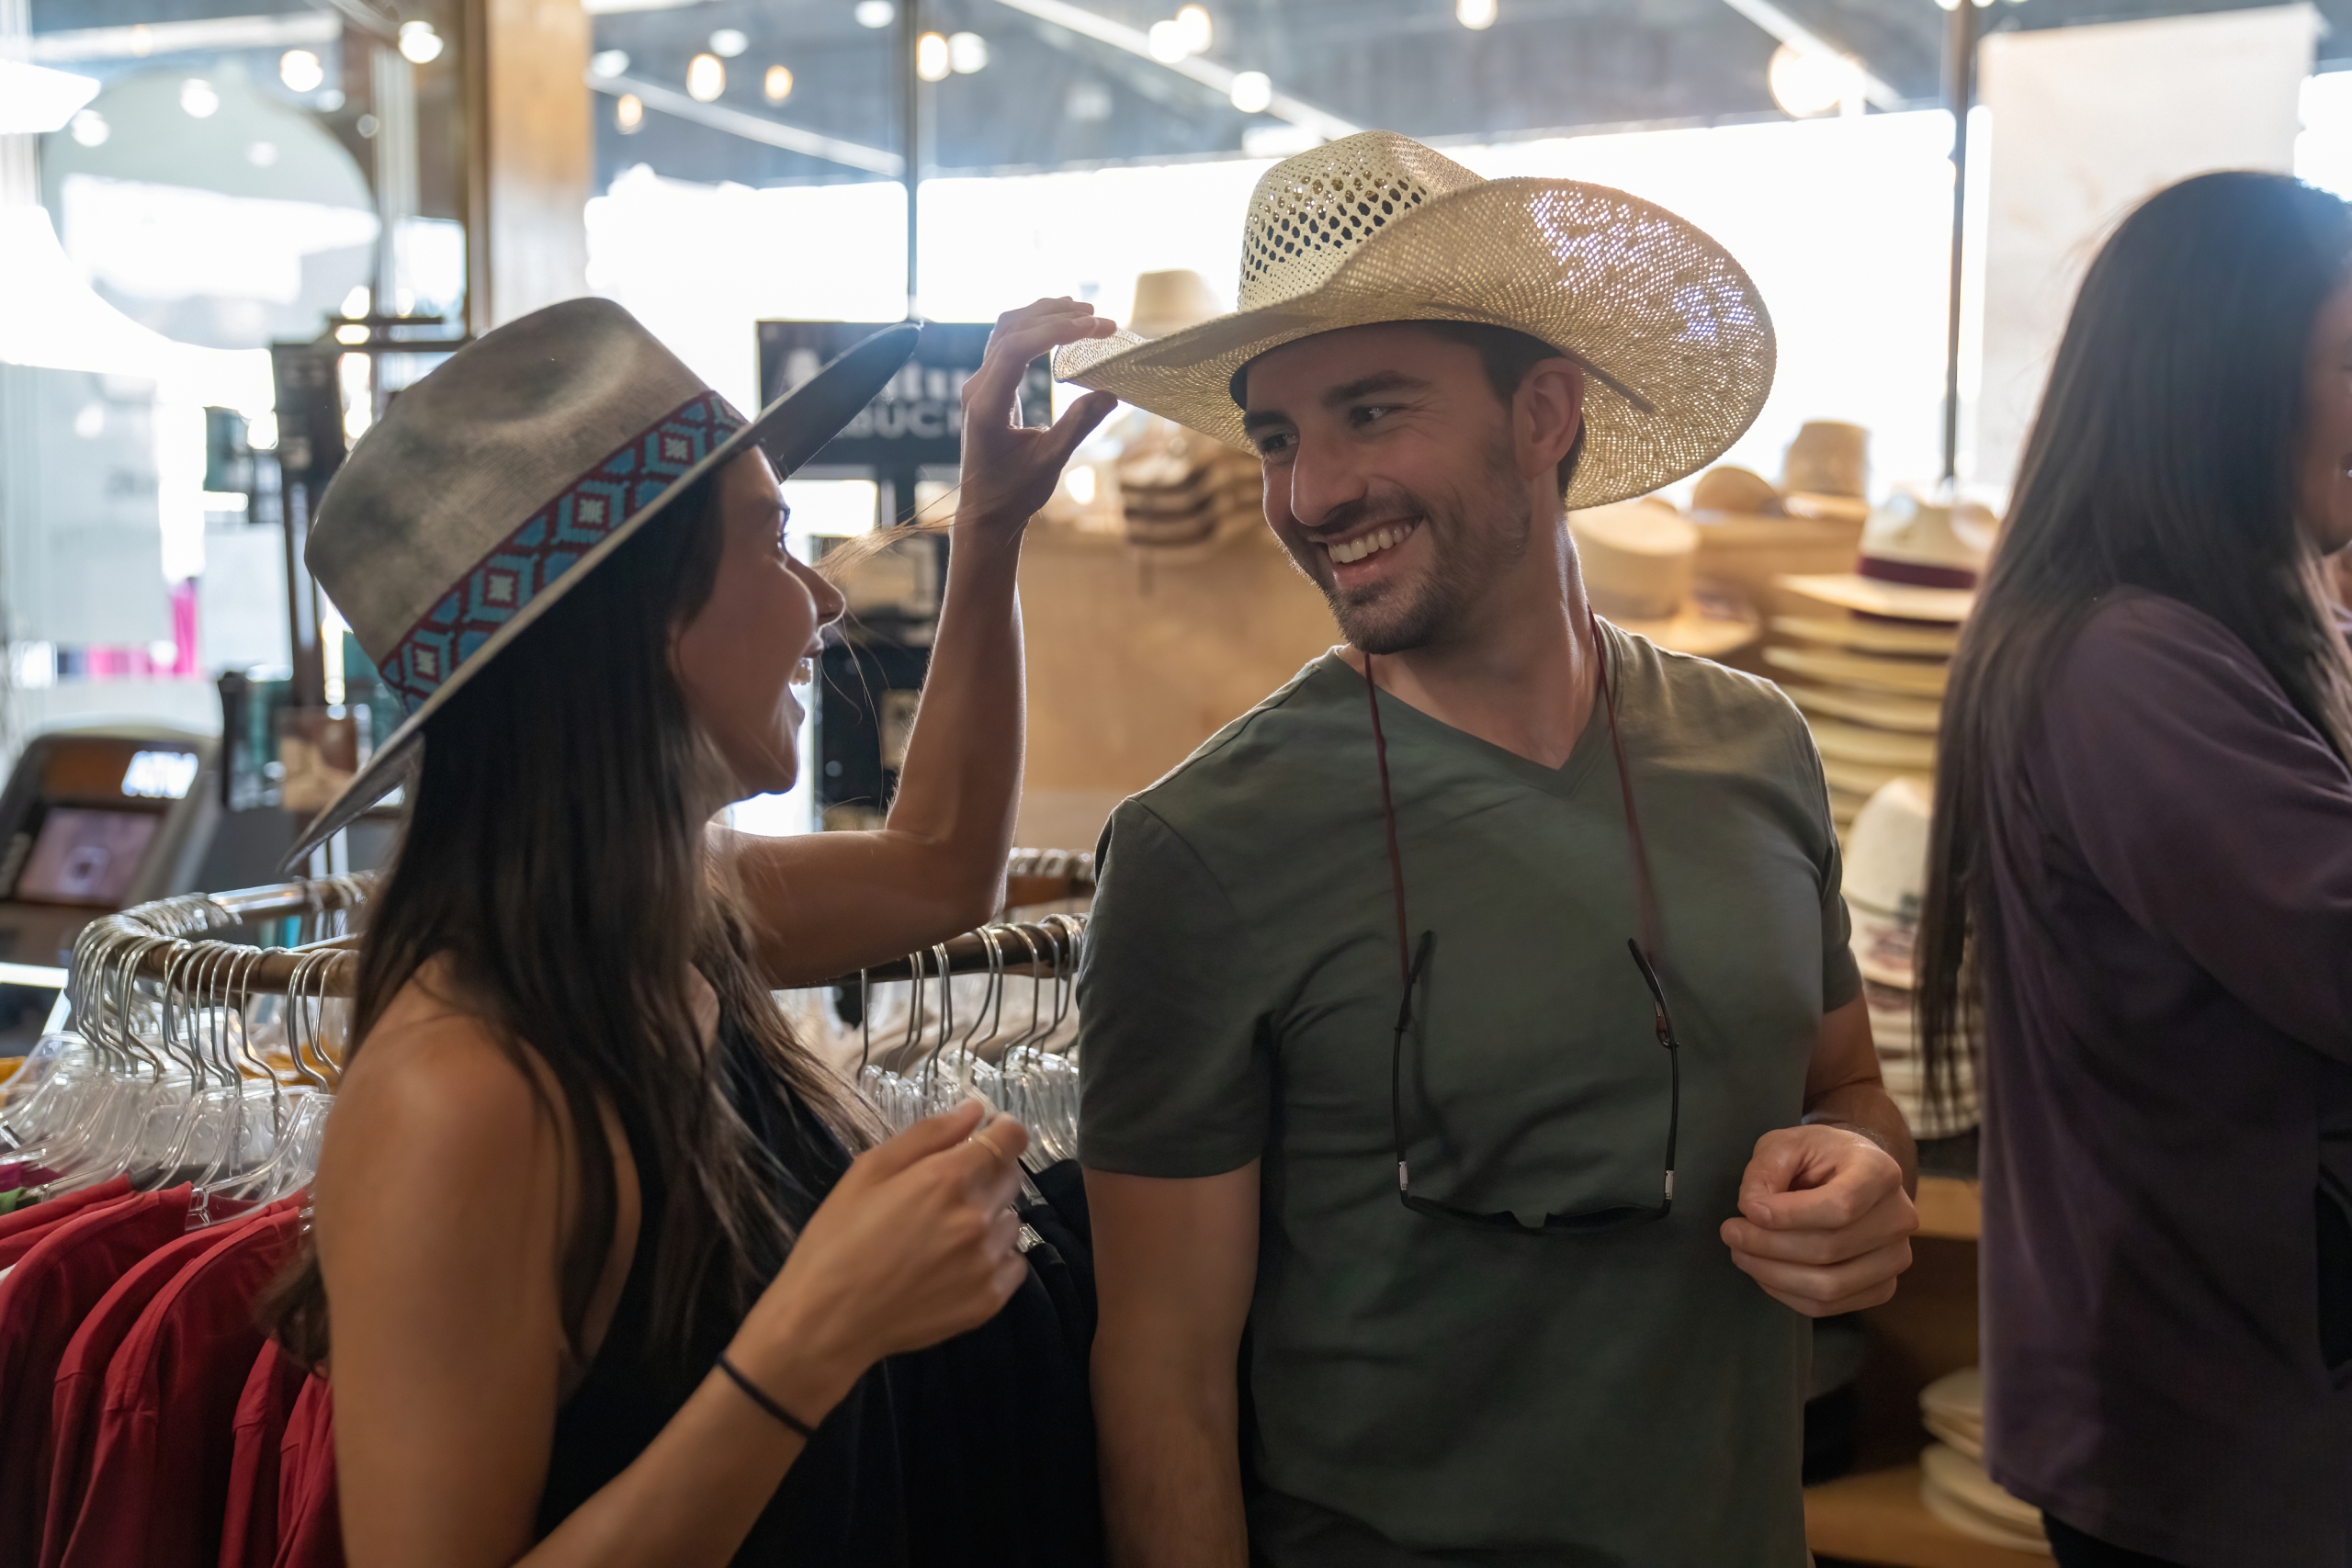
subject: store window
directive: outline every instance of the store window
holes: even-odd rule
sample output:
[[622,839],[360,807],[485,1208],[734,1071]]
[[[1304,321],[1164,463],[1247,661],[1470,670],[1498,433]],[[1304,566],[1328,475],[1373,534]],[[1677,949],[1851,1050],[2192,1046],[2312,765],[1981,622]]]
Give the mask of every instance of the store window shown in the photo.
[[314,344],[345,441],[362,432],[388,396],[442,355],[374,351],[388,338],[452,336],[464,318],[467,281],[458,0],[353,0],[338,6],[256,0],[11,0],[0,6],[0,615],[5,617],[8,755],[33,732],[100,717],[218,731],[223,671],[282,677],[290,658],[279,387],[272,345]]

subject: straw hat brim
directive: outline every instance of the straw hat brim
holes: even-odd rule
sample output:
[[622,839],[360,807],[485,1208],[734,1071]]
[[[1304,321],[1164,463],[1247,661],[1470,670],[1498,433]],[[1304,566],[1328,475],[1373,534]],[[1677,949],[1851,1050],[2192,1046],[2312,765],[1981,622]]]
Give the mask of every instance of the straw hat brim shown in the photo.
[[755,446],[764,450],[781,478],[808,461],[883,389],[914,352],[921,329],[910,322],[885,329],[861,342],[821,368],[812,378],[776,400],[608,534],[501,626],[404,720],[334,797],[308,823],[279,863],[280,873],[290,873],[314,849],[408,779],[429,720],[485,666],[638,532],[701,479]]
[[1754,642],[1760,634],[1760,627],[1753,619],[1704,615],[1687,602],[1674,616],[1663,620],[1603,616],[1619,628],[1641,636],[1661,649],[1708,659],[1720,659]]
[[1925,587],[1851,574],[1787,575],[1777,580],[1780,586],[1807,598],[1851,611],[1885,617],[1956,626],[1966,619],[1976,602],[1974,590]]
[[1777,360],[1773,330],[1765,304],[1745,269],[1707,234],[1666,209],[1621,191],[1579,182],[1519,177],[1487,181],[1442,195],[1364,240],[1320,285],[1151,341],[1127,332],[1064,347],[1053,361],[1057,378],[1105,391],[1241,449],[1250,449],[1230,387],[1236,371],[1279,345],[1346,327],[1419,321],[1476,321],[1523,333],[1560,350],[1588,369],[1584,445],[1566,505],[1586,509],[1645,494],[1708,466],[1748,429],[1769,396]]

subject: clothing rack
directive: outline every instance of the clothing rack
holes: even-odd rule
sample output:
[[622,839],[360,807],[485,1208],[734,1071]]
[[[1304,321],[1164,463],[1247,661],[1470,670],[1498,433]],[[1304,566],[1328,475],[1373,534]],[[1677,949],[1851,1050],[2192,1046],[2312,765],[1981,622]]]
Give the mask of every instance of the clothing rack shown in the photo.
[[[218,893],[175,896],[94,919],[77,941],[69,993],[80,1007],[82,976],[117,956],[135,950],[134,974],[143,980],[205,987],[215,994],[284,995],[298,983],[304,997],[347,998],[355,993],[357,955],[348,917],[363,905],[376,879],[361,874],[288,882]],[[1051,976],[1075,964],[1080,916],[990,925],[997,948],[978,930],[959,935],[928,952],[816,983],[841,986],[938,976],[942,951],[950,975],[987,973]],[[1090,852],[1014,850],[1008,865],[1008,908],[1027,908],[1086,897],[1093,888],[1093,856]],[[287,919],[305,924],[312,935],[306,942],[267,948],[215,939],[207,933]]]

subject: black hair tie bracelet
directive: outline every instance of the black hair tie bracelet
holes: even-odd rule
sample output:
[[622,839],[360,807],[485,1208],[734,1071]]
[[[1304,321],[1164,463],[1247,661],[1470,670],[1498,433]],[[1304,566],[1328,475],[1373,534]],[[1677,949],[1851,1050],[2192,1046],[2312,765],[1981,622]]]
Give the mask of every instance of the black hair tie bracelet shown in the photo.
[[805,1441],[814,1441],[816,1429],[795,1416],[754,1383],[722,1353],[717,1358],[716,1366],[756,1404],[777,1421],[798,1435]]

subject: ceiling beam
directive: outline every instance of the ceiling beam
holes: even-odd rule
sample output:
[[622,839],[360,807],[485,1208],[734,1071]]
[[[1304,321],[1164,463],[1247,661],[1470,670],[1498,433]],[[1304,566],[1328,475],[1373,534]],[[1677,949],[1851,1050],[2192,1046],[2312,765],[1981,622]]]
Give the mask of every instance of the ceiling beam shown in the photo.
[[1772,37],[1800,53],[1847,62],[1859,73],[1863,99],[1884,111],[1901,107],[1905,100],[1892,86],[1871,72],[1859,56],[1838,47],[1794,18],[1770,0],[1725,0],[1726,4]]
[[[1147,33],[1063,0],[996,0],[999,4],[1143,59],[1229,97],[1238,72],[1193,55],[1172,62],[1159,59],[1151,52]],[[1277,91],[1264,112],[1331,141],[1355,133],[1363,128],[1307,102]]]
[[903,161],[898,153],[832,137],[715,103],[704,103],[668,87],[622,75],[603,78],[591,73],[585,84],[593,90],[613,96],[632,95],[647,108],[741,138],[896,179],[903,173]]

